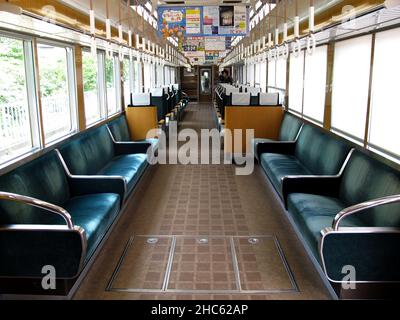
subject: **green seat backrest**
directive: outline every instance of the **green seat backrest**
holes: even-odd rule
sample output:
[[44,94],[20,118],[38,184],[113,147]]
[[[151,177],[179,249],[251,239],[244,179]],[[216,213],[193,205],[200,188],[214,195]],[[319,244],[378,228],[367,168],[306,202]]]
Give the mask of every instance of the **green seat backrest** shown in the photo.
[[[375,199],[391,195],[400,194],[400,172],[379,161],[372,158],[366,154],[360,151],[354,151],[347,165],[343,174],[340,190],[340,197],[343,202],[349,206]],[[400,227],[400,204],[394,204],[379,207],[371,210],[367,213],[357,214],[367,225],[378,226],[387,226]]]
[[282,141],[294,141],[296,138],[301,127],[302,123],[302,121],[298,118],[294,116],[287,112],[285,112],[285,113],[281,127],[280,131],[279,140]]
[[295,154],[296,158],[314,174],[319,175],[334,175],[339,173],[350,150],[350,146],[317,128],[310,125],[304,125],[301,131],[296,144]]
[[[52,151],[47,154],[24,165],[0,177],[0,190],[6,192],[14,193],[31,197],[57,205],[62,207],[70,198],[69,186],[64,169],[55,151]],[[0,224],[34,224],[63,223],[63,219],[37,208],[26,205],[8,201],[0,200]]]
[[125,115],[122,115],[108,124],[108,126],[116,142],[123,142],[132,141],[131,138]]
[[95,175],[111,161],[114,157],[114,147],[113,142],[107,128],[104,124],[103,126],[85,132],[72,140],[68,142],[59,149],[68,168],[73,175]]

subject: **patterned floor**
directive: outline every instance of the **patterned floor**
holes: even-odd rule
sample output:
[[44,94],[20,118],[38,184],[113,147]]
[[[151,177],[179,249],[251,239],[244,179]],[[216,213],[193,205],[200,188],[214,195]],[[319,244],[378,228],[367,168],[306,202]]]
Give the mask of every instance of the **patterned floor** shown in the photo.
[[[234,165],[159,165],[152,168],[141,182],[125,211],[76,294],[74,299],[329,299],[328,294],[285,216],[281,203],[261,169],[257,165],[253,174],[249,176],[236,176]],[[191,104],[180,129],[192,128],[198,131],[203,128],[213,128],[212,107],[205,104]]]

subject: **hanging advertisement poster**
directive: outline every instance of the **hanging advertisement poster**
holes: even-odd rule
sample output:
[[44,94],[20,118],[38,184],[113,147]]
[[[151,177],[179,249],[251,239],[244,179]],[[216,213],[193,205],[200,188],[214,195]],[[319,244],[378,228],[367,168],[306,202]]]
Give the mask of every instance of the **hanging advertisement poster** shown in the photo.
[[203,51],[205,50],[205,41],[204,37],[187,37],[184,42],[182,47],[184,52]]
[[200,7],[195,7],[197,8],[187,8],[186,11],[186,34],[201,34],[202,30],[201,25],[201,15],[202,11]]
[[205,62],[208,63],[216,63],[219,57],[219,51],[205,51]]
[[236,6],[234,12],[234,25],[233,34],[246,34],[248,31],[248,11],[246,7],[242,6]]
[[219,34],[222,35],[226,35],[233,34],[234,28],[234,13],[235,7],[233,6],[221,6],[220,9],[220,25]]
[[165,37],[165,38],[169,37],[176,36],[181,32],[186,33],[186,27],[185,8],[172,7],[168,8],[161,8],[161,6],[158,10],[159,22],[159,33]]
[[228,36],[246,36],[248,33],[248,8],[245,6],[212,6],[166,7],[158,6],[158,30],[160,36],[169,37],[176,37],[181,38],[189,36],[219,36],[223,37]]
[[220,8],[217,6],[208,6],[203,8],[203,23],[204,29],[203,31],[204,35],[218,35],[219,31]]
[[226,42],[225,37],[217,36],[215,37],[205,37],[205,50],[214,51],[225,51],[226,49]]

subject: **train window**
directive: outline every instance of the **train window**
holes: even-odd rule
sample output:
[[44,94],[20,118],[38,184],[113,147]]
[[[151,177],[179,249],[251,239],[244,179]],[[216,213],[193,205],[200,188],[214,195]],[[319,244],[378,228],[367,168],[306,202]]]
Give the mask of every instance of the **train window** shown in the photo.
[[260,72],[261,64],[257,63],[256,65],[255,63],[255,84],[256,86],[260,86]]
[[304,71],[304,51],[300,51],[302,52],[296,57],[293,53],[290,57],[290,70],[289,75],[290,73],[289,82],[289,109],[302,114],[303,102],[303,93]]
[[156,69],[156,65],[157,64],[154,63],[150,64],[152,78],[151,76],[151,86],[153,89],[156,85],[157,81]]
[[254,86],[255,79],[254,76],[254,65],[252,64],[248,64],[247,67],[247,84],[251,85],[249,86]]
[[304,95],[303,115],[311,120],[315,121],[320,124],[323,122],[325,104],[326,82],[327,58],[327,46],[321,46],[316,48],[315,52],[311,55],[307,53],[305,59]]
[[266,62],[264,62],[261,64],[260,71],[260,87],[262,88],[263,92],[266,92],[267,80],[267,66]]
[[122,75],[123,75],[124,95],[124,104],[127,105],[130,103],[130,94],[134,92],[133,71],[133,62],[132,64],[129,58],[125,58],[123,61],[123,71]]
[[335,44],[332,98],[332,129],[349,136],[361,142],[364,140],[369,88],[370,69],[371,59],[372,35],[361,37],[339,42]]
[[[270,60],[268,63],[268,82],[267,82],[269,87],[276,87],[276,61],[274,60]],[[270,89],[269,91],[271,91]]]
[[135,61],[133,65],[133,67],[134,75],[133,73],[134,79],[133,77],[134,85],[134,91],[135,93],[139,93],[140,92],[141,84],[141,65],[139,62]]
[[164,85],[169,85],[170,83],[170,74],[169,67],[167,66],[165,66],[164,71]]
[[387,154],[393,155],[398,160],[400,157],[400,142],[399,144],[400,128],[398,122],[400,118],[400,110],[399,106],[400,96],[399,86],[400,62],[399,58],[400,46],[400,29],[389,30],[376,34],[373,74],[371,104],[370,130],[369,133],[369,146],[376,149],[378,148]]
[[156,64],[156,85],[157,87],[161,87],[163,85],[164,81],[163,76],[164,76],[163,69],[162,65],[158,64]]
[[33,58],[31,41],[27,40],[8,37],[0,34],[0,143],[0,163],[4,163],[33,150],[40,146],[38,127],[35,90],[34,83]]
[[72,48],[68,47],[56,46],[45,43],[38,43],[37,47],[40,81],[41,105],[42,110],[43,126],[46,144],[52,142],[69,134],[76,129],[75,87],[74,74],[73,53]]
[[113,56],[110,58],[105,58],[105,75],[106,85],[107,103],[107,107],[108,115],[113,115],[121,110],[120,105],[120,86],[117,79],[120,79],[120,65],[119,60],[117,56]]
[[286,89],[286,76],[287,60],[285,59],[278,59],[276,62],[276,87],[280,88],[281,89]]
[[153,73],[151,69],[152,65],[149,63],[144,63],[144,88],[146,92],[152,87],[152,81]]
[[170,68],[171,72],[171,84],[175,84],[176,82],[176,71],[174,67],[172,67]]
[[95,59],[90,52],[83,51],[83,55],[82,59],[83,65],[83,74],[84,96],[86,123],[88,126],[102,119],[101,99],[99,99],[98,90],[99,84],[98,73],[98,60],[102,60],[102,54],[99,53]]

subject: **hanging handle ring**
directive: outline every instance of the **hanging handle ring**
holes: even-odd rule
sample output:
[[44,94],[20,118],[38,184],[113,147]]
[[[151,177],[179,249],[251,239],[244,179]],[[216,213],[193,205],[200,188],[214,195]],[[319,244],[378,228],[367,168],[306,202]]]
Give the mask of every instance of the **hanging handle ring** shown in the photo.
[[292,51],[295,58],[296,56],[296,58],[300,56],[301,50],[301,44],[299,39],[297,38],[293,43],[293,51]]
[[283,48],[282,56],[286,61],[289,57],[290,50],[289,48],[289,44],[286,42],[285,41]]
[[312,33],[311,32],[307,39],[307,51],[309,55],[311,55],[315,52],[316,44],[316,38],[314,34]]

